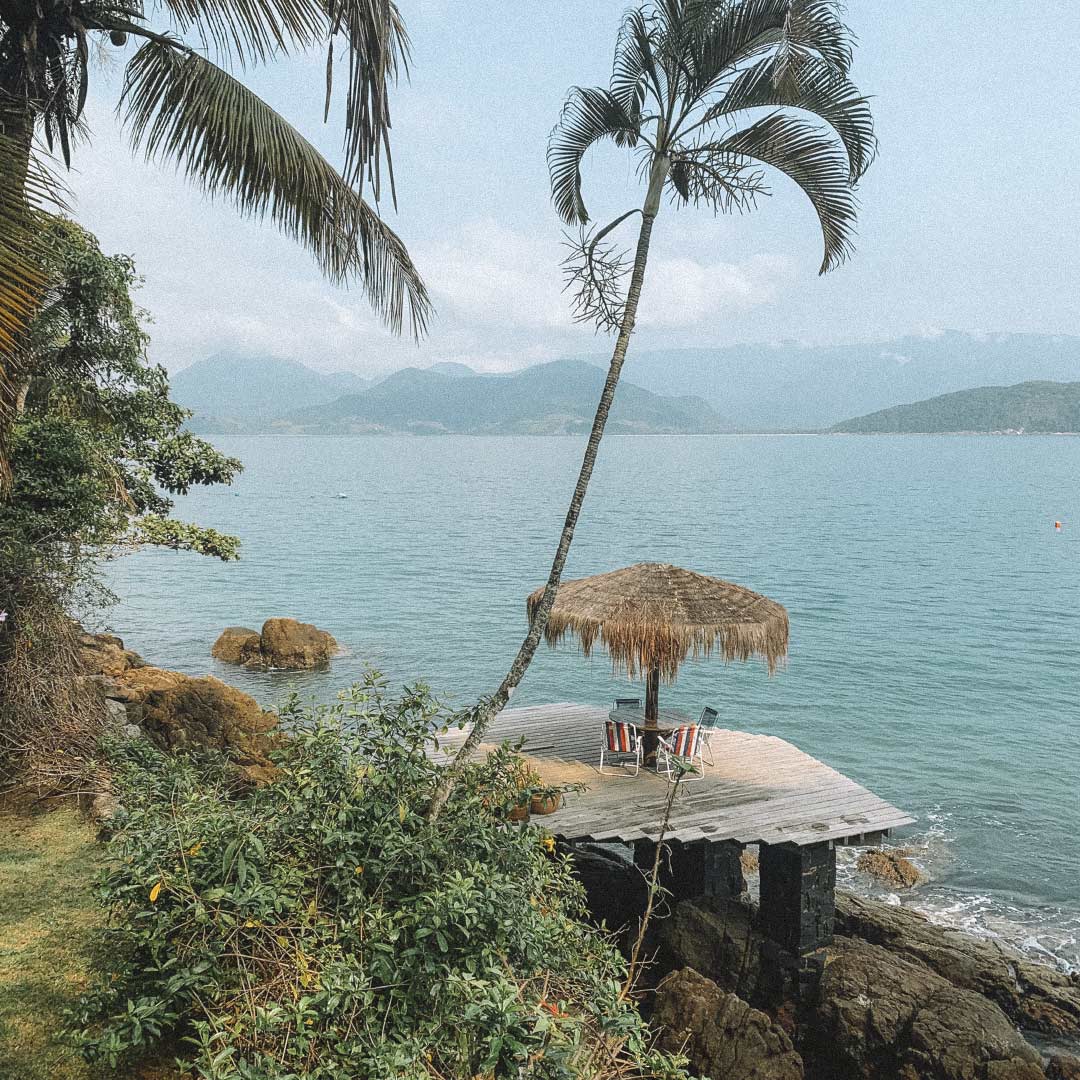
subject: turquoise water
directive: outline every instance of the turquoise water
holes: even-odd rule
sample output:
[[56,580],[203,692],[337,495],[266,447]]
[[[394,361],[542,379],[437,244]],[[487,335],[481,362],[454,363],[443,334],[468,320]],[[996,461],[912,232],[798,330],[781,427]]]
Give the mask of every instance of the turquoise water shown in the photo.
[[[936,918],[993,934],[1072,966],[1080,965],[1080,696],[1076,683],[1080,664],[1080,438],[736,436],[610,438],[603,447],[566,576],[586,575],[643,560],[666,561],[748,585],[786,604],[793,624],[790,664],[771,680],[759,663],[688,662],[676,685],[662,689],[662,703],[691,710],[715,704],[727,726],[781,735],[920,817],[905,839],[933,881],[908,899]],[[147,550],[111,562],[108,574],[122,601],[109,618],[114,630],[152,662],[192,673],[210,672],[273,703],[295,682],[305,694],[328,696],[371,662],[399,683],[423,677],[448,701],[464,703],[497,685],[524,632],[524,596],[545,578],[584,442],[575,438],[268,438],[218,439],[248,467],[233,489],[200,492],[180,501],[179,514],[242,536],[244,560],[231,566],[185,554]],[[212,661],[209,647],[226,624],[256,625],[271,615],[292,615],[329,629],[349,651],[328,673],[294,676],[245,673]],[[575,649],[541,650],[514,703],[566,700],[602,703],[628,688],[600,655],[587,662]]]

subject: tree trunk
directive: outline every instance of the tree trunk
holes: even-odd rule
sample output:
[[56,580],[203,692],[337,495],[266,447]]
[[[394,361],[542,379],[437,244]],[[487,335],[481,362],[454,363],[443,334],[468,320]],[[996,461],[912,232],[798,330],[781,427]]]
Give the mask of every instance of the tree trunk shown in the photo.
[[527,671],[543,634],[552,608],[596,459],[633,330],[645,273],[652,230],[670,165],[667,157],[659,156],[653,160],[632,273],[618,335],[603,390],[599,401],[579,474],[542,598],[512,665],[496,692],[474,710],[472,728],[433,796],[428,815],[430,821],[437,818],[466,762]]

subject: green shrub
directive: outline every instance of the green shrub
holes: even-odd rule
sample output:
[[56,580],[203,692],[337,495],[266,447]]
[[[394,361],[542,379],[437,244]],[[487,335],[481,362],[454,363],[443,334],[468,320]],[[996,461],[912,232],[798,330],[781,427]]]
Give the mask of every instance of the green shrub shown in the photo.
[[375,676],[331,706],[285,710],[292,737],[276,758],[281,777],[269,787],[241,796],[229,791],[225,771],[202,762],[164,757],[138,741],[112,753],[128,817],[111,845],[112,863],[102,890],[112,916],[110,963],[98,991],[81,1001],[77,1036],[88,1058],[110,1066],[179,1041],[194,1074],[215,1080],[340,1080],[497,1077],[534,1078],[676,1076],[678,1062],[649,1050],[646,1027],[622,991],[626,965],[608,939],[584,921],[583,892],[541,828],[506,824],[521,760],[507,747],[472,766],[435,825],[424,812],[442,770],[423,750],[440,713],[424,687],[408,688],[400,698],[386,699]]

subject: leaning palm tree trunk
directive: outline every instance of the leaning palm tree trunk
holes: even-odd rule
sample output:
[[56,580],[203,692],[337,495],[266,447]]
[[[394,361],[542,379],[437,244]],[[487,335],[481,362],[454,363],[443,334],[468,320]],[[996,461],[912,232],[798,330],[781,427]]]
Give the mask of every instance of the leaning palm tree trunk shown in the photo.
[[529,625],[529,629],[507,674],[494,694],[481,702],[472,713],[472,728],[435,792],[428,811],[429,820],[436,820],[465,764],[526,673],[544,632],[557,592],[591,477],[632,334],[645,274],[652,231],[669,168],[667,158],[657,157],[652,164],[648,191],[642,211],[642,218],[631,277],[614,350],[602,393],[600,397],[579,474],[541,601]]

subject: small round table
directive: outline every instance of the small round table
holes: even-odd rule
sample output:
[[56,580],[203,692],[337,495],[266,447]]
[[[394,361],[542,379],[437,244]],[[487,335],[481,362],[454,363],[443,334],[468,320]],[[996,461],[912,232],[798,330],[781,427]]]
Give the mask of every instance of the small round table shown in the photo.
[[643,749],[643,757],[646,764],[655,764],[657,752],[657,740],[661,737],[666,737],[679,727],[692,723],[690,715],[680,710],[660,707],[657,711],[657,728],[647,728],[645,720],[645,709],[640,707],[623,707],[609,711],[609,720],[627,722],[632,724],[644,738]]

